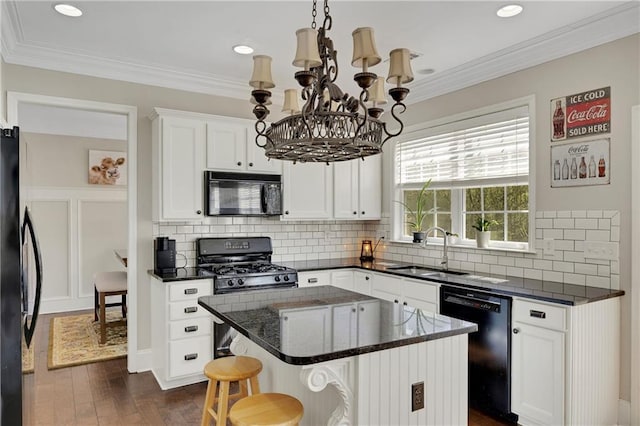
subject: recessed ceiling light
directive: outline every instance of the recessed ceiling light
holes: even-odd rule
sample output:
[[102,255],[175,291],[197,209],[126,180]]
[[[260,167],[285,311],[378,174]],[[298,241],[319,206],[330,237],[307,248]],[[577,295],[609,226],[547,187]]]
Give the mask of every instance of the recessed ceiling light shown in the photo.
[[54,4],[54,9],[59,13],[66,16],[73,17],[78,17],[82,15],[83,14],[81,10],[74,6],[67,4],[56,4],[55,6]]
[[510,17],[516,16],[522,12],[523,8],[521,5],[515,4],[509,4],[511,5],[506,5],[502,7],[496,12],[497,16],[505,18]]
[[239,54],[246,55],[252,54],[255,50],[251,47],[246,45],[235,45],[237,46],[233,46],[233,51]]

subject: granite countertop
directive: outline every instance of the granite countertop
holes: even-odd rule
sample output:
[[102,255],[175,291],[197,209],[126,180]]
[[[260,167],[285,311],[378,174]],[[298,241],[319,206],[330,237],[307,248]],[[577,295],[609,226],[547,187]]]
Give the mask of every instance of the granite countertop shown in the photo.
[[305,365],[403,346],[477,331],[476,324],[421,310],[330,286],[319,286],[307,288],[293,288],[277,290],[264,290],[200,297],[198,303],[217,317],[266,350],[286,363],[297,365]]
[[[403,262],[378,259],[372,262],[363,262],[356,258],[336,258],[321,260],[285,262],[273,262],[281,265],[290,267],[300,272],[315,270],[349,268],[353,268],[385,273],[443,284],[486,291],[496,294],[534,299],[567,305],[579,305],[613,297],[619,297],[625,294],[622,290],[609,289],[516,277],[485,274],[465,273],[465,275],[456,275],[448,273],[438,274],[433,270],[399,271],[393,268],[411,265]],[[160,275],[150,270],[149,274],[162,281],[167,282],[205,278],[212,276],[203,274],[196,268],[177,268],[176,273]]]

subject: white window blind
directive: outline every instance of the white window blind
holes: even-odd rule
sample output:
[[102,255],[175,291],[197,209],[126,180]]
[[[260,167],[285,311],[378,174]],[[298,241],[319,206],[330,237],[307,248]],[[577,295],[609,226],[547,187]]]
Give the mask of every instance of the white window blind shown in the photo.
[[494,179],[526,180],[529,173],[529,115],[527,105],[516,108],[496,112],[426,129],[398,143],[396,153],[399,166],[400,184],[422,183],[429,179],[433,182],[453,184],[463,182],[467,184]]

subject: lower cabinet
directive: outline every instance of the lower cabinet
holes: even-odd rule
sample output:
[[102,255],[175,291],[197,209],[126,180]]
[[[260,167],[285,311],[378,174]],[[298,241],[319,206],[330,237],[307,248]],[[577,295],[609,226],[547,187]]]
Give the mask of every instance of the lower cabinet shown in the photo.
[[519,425],[554,425],[617,424],[618,418],[620,325],[619,321],[620,297],[574,306],[551,304],[514,298],[512,313],[512,411],[519,415]]
[[204,367],[212,358],[212,336],[213,320],[211,314],[197,304],[198,297],[212,295],[212,280],[194,280],[166,283],[152,277],[151,282],[151,325],[152,347],[152,371],[161,388],[168,389],[207,380],[203,373]]
[[[295,355],[309,355],[326,352],[330,349],[332,336],[331,329],[331,309],[325,306],[320,306],[316,308],[292,309],[281,309],[279,312],[281,327],[281,348],[284,353]],[[299,344],[297,347],[295,343]]]

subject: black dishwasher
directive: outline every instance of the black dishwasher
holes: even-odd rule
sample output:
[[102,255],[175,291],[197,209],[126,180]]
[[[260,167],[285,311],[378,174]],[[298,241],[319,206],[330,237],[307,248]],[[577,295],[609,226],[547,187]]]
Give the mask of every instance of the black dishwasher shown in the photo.
[[478,324],[478,331],[469,335],[468,353],[469,357],[469,406],[511,422],[517,421],[517,416],[511,412],[511,349],[511,298],[507,296],[499,296],[484,292],[455,287],[440,286],[440,314],[472,322]]

